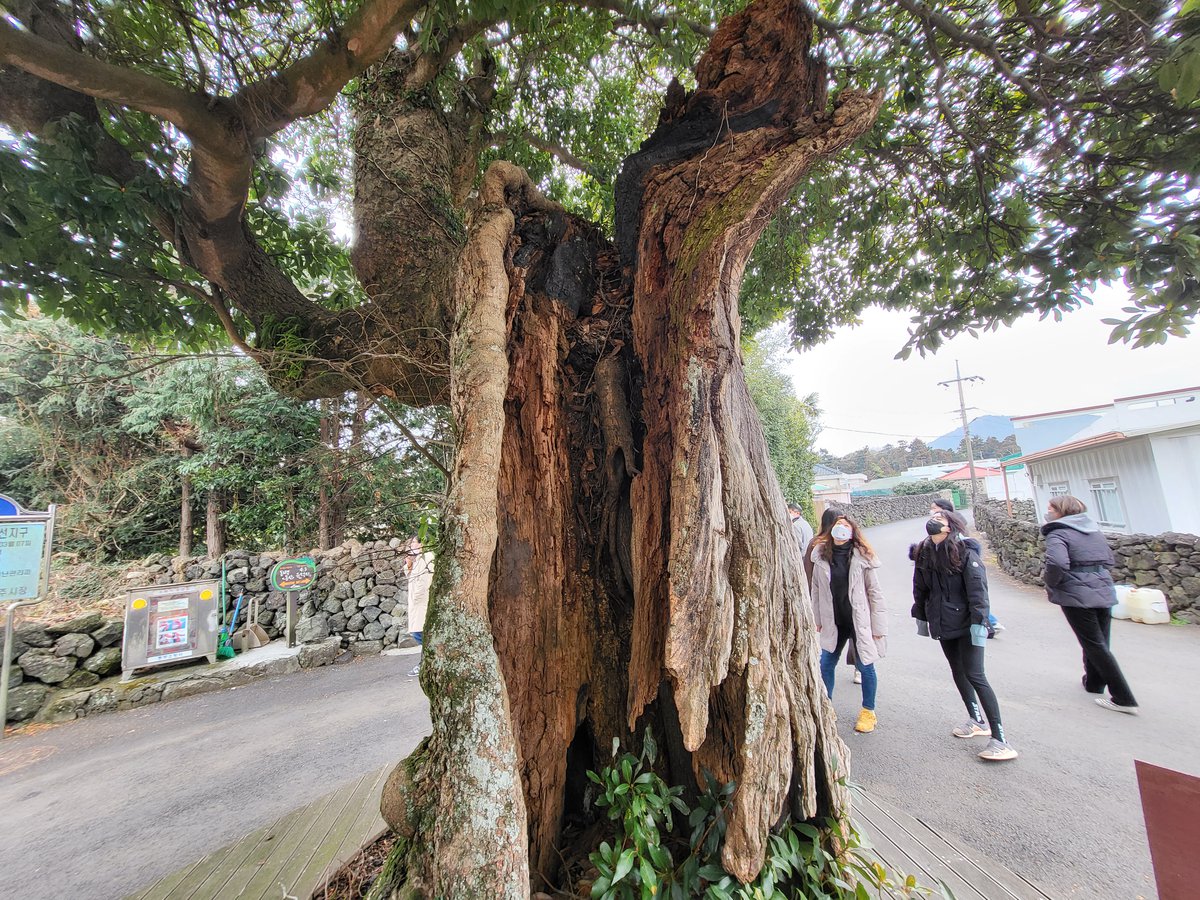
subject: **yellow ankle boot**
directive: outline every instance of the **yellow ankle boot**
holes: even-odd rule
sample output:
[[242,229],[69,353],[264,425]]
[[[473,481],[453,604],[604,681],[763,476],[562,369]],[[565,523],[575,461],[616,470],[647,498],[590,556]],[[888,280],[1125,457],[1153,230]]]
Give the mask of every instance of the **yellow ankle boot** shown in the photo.
[[860,712],[855,728],[855,732],[866,733],[874,732],[877,722],[877,717],[874,711],[863,708]]

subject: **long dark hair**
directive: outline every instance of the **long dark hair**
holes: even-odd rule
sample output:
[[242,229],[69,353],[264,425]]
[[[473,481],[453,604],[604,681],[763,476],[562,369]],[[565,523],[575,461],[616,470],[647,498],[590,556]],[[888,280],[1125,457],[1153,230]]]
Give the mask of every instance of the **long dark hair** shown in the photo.
[[967,535],[967,522],[958,512],[944,510],[939,514],[949,527],[950,532],[947,538],[939,544],[934,542],[931,536],[926,538],[920,545],[916,560],[918,564],[945,573],[960,573],[965,563],[966,548],[962,540]]
[[860,526],[853,518],[846,513],[826,508],[821,520],[822,530],[813,541],[813,546],[819,547],[822,558],[828,561],[832,560],[834,544],[831,533],[833,526],[840,520],[845,520],[851,527],[853,534],[850,542],[853,548],[866,558],[871,559],[875,558],[875,552],[862,535]]

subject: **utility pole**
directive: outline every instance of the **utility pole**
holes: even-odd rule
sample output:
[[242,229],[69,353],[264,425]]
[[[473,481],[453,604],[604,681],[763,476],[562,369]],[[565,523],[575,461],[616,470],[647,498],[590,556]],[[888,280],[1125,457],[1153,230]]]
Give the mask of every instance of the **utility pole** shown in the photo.
[[977,487],[972,438],[970,432],[963,388],[963,382],[983,381],[982,376],[962,376],[958,359],[955,363],[956,373],[956,379],[939,382],[939,386],[948,386],[952,384],[957,384],[963,433],[967,451],[970,482],[971,504],[973,508],[977,505]]

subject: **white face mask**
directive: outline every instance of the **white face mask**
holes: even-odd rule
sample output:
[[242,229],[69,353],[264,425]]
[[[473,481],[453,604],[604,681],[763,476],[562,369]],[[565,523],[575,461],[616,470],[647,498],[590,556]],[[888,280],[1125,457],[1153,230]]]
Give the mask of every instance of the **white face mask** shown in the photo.
[[837,524],[832,528],[830,533],[834,540],[839,541],[847,541],[851,539],[853,535],[852,529],[848,526],[844,524]]

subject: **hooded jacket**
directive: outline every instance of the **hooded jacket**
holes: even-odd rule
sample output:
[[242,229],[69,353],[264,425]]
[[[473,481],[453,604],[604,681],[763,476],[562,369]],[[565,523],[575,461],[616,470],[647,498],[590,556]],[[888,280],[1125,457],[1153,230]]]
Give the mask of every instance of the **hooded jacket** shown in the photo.
[[[848,579],[848,591],[854,626],[855,650],[862,665],[869,665],[886,655],[887,616],[885,600],[876,573],[879,563],[874,557],[866,557],[856,547],[851,554]],[[813,568],[811,597],[815,622],[820,629],[820,643],[822,650],[832,653],[837,649],[838,635],[835,621],[830,562],[821,557],[821,546],[812,546],[810,556]]]
[[987,625],[990,610],[986,572],[978,551],[979,545],[974,539],[951,539],[960,541],[962,568],[957,572],[940,572],[934,562],[935,545],[930,538],[910,547],[910,557],[915,563],[913,583],[914,602],[911,613],[914,618],[928,623],[930,637],[938,640],[959,638],[968,635],[972,625]]
[[1046,552],[1043,576],[1050,602],[1064,607],[1087,608],[1107,608],[1116,605],[1116,595],[1110,568],[1114,563],[1114,558],[1107,540],[1095,522],[1085,514],[1081,513],[1060,518],[1046,523],[1041,530],[1045,538]]

